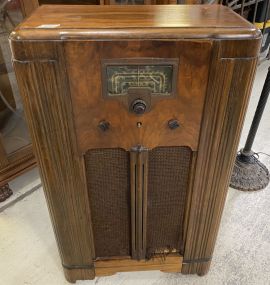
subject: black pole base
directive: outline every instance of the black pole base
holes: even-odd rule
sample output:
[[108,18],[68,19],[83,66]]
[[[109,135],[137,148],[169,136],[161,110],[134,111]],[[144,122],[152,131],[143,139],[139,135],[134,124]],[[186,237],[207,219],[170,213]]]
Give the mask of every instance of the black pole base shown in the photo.
[[255,191],[263,189],[268,185],[270,177],[269,176],[269,172],[265,165],[258,160],[254,155],[253,151],[245,153],[242,149],[238,155],[237,155],[230,183],[230,187],[238,190],[245,191]]

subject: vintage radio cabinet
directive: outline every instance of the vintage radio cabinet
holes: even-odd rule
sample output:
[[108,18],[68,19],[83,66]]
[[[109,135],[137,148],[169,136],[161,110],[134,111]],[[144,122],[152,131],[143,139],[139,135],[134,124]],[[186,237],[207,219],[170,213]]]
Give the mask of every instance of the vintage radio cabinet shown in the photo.
[[226,7],[215,5],[202,6],[41,6],[11,34],[13,60],[37,159],[66,277],[70,282],[123,271],[145,270],[205,274],[209,268],[235,156],[240,133],[254,77],[260,43],[260,33],[250,24]]

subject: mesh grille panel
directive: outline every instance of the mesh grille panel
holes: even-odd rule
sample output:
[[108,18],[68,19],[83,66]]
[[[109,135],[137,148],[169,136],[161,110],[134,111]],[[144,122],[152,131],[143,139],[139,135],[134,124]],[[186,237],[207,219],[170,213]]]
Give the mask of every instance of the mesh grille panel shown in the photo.
[[149,152],[148,197],[147,222],[147,255],[150,256],[165,249],[175,249],[179,252],[182,242],[184,213],[191,158],[191,150],[187,147],[158,147]]
[[90,204],[94,235],[96,257],[125,256],[130,255],[130,196],[129,173],[129,153],[121,149],[98,149],[96,150],[90,150],[86,153],[85,158],[86,172],[88,188],[90,199]]

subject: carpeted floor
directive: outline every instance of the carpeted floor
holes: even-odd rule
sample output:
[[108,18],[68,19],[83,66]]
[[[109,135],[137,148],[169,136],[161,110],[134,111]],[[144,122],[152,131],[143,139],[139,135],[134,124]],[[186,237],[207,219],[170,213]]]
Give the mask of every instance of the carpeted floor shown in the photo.
[[[222,285],[265,285],[270,284],[270,202],[270,185],[268,189],[251,193],[242,192],[231,189],[229,191],[216,246],[213,262],[209,274],[203,277],[163,273],[157,271],[125,273],[121,273],[108,277],[97,278],[93,281],[81,281],[76,284],[83,285],[99,284],[104,285],[187,285]],[[64,278],[59,257],[42,190],[38,189],[20,201],[9,207],[0,213],[0,285],[59,285],[68,284]],[[243,146],[255,109],[269,64],[267,61],[259,67],[240,144]],[[268,102],[260,128],[254,146],[254,151],[270,153],[270,103]],[[270,169],[270,157],[261,154],[261,159]],[[14,182],[14,187],[23,181],[27,178],[21,177]]]

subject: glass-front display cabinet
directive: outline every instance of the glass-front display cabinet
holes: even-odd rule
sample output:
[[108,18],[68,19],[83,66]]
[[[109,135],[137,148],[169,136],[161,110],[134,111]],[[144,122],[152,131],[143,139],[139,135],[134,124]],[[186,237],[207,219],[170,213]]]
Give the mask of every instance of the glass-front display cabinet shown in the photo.
[[0,0],[0,202],[4,201],[12,194],[12,190],[9,189],[8,182],[13,178],[34,166],[35,162],[34,156],[32,151],[31,140],[28,131],[21,99],[12,65],[11,56],[11,52],[8,39],[10,33],[23,19],[27,14],[25,8],[29,7],[31,1],[27,0],[28,4],[24,6],[24,2],[17,0]]

